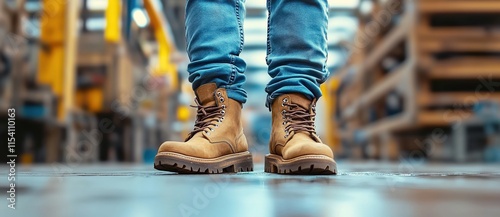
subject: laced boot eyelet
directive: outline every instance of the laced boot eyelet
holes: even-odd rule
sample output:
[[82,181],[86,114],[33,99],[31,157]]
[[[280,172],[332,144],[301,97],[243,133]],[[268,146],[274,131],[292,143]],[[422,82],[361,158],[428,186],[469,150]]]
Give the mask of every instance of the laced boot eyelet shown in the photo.
[[224,98],[222,97],[219,98],[219,99],[222,104],[224,102]]
[[285,98],[282,100],[282,107],[286,107],[285,106],[284,104],[288,102],[288,100],[289,99]]
[[222,93],[221,92],[217,92],[218,97],[219,96],[222,96]]

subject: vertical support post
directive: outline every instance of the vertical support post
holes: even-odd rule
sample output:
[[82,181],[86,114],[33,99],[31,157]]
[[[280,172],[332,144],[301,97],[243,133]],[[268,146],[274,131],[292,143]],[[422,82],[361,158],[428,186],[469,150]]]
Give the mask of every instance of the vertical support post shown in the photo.
[[[63,84],[62,100],[58,115],[59,120],[65,122],[67,136],[66,143],[67,148],[75,150],[77,149],[78,142],[77,140],[78,136],[74,125],[72,116],[73,112],[74,99],[76,94],[76,65],[78,34],[78,21],[79,17],[80,1],[66,0],[65,3],[64,41],[63,72]],[[68,160],[68,156],[66,152],[65,160]]]
[[453,130],[452,134],[454,143],[453,152],[453,157],[456,162],[466,162],[467,140],[466,124],[463,122],[455,124],[452,128]]
[[[136,144],[133,151],[134,155],[134,162],[138,163],[142,163],[143,162],[143,158],[144,148],[142,144],[144,144],[144,129],[143,124],[144,124],[141,118],[135,116],[131,118],[133,123],[132,125],[133,127],[133,131],[134,137],[133,135],[134,140],[134,144]],[[141,145],[136,145],[139,144]]]
[[65,120],[69,119],[68,118],[68,114],[72,111],[74,103],[75,90],[76,64],[77,50],[78,30],[79,6],[79,1],[74,1],[68,0],[66,3],[66,21],[65,25],[64,58],[64,72],[63,95],[63,112],[64,117],[61,117]]

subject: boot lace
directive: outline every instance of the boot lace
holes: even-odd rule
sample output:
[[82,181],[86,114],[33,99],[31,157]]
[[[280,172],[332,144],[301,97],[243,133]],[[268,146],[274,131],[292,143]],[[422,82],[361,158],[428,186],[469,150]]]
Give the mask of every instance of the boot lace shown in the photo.
[[315,127],[315,105],[312,106],[313,113],[311,113],[306,109],[303,108],[297,104],[288,102],[288,98],[284,98],[282,102],[282,107],[289,107],[289,112],[285,109],[281,110],[283,120],[282,125],[286,125],[285,130],[286,135],[283,137],[287,138],[290,134],[290,132],[307,132],[312,134],[316,134]]
[[192,107],[197,109],[197,114],[195,122],[193,131],[189,132],[188,139],[197,133],[202,131],[210,135],[210,133],[214,131],[215,128],[218,128],[220,123],[224,120],[226,105],[224,105],[224,99],[221,93],[217,91],[218,100],[222,103],[219,106],[215,105],[208,105],[206,106],[202,105],[198,98],[195,98],[196,105],[189,105]]

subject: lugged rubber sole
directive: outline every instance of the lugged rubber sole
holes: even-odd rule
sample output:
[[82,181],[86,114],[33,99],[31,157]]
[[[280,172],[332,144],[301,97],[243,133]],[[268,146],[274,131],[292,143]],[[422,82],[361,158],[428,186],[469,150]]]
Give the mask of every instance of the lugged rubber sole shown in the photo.
[[283,159],[281,156],[273,154],[268,154],[265,158],[265,172],[271,173],[284,174],[311,175],[333,175],[337,174],[337,167],[336,162],[332,159],[326,156],[322,155],[306,155],[287,160]]
[[195,174],[225,173],[231,173],[253,171],[253,167],[252,156],[250,152],[247,151],[238,153],[230,154],[216,158],[211,159],[207,159],[194,157],[172,152],[166,152],[158,153],[155,158],[154,168],[158,170],[174,172],[180,173]]

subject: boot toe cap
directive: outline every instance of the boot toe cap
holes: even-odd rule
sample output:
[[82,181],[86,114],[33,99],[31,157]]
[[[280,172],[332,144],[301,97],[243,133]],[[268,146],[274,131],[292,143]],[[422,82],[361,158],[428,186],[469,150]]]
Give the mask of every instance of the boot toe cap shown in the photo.
[[305,143],[287,146],[283,151],[283,158],[286,159],[290,159],[301,156],[308,155],[323,155],[332,158],[334,157],[332,149],[326,145],[321,143],[309,142],[311,143]]
[[211,143],[203,139],[195,138],[187,142],[182,142],[168,141],[163,143],[158,150],[158,154],[167,152],[180,154],[192,157],[208,159],[209,158],[215,158],[223,156],[232,153],[232,152],[228,145],[224,143]]
[[194,155],[198,152],[191,146],[189,146],[182,142],[166,141],[168,142],[165,142],[160,146],[158,150],[158,154],[161,153],[169,152],[181,154],[191,156],[196,156]]

